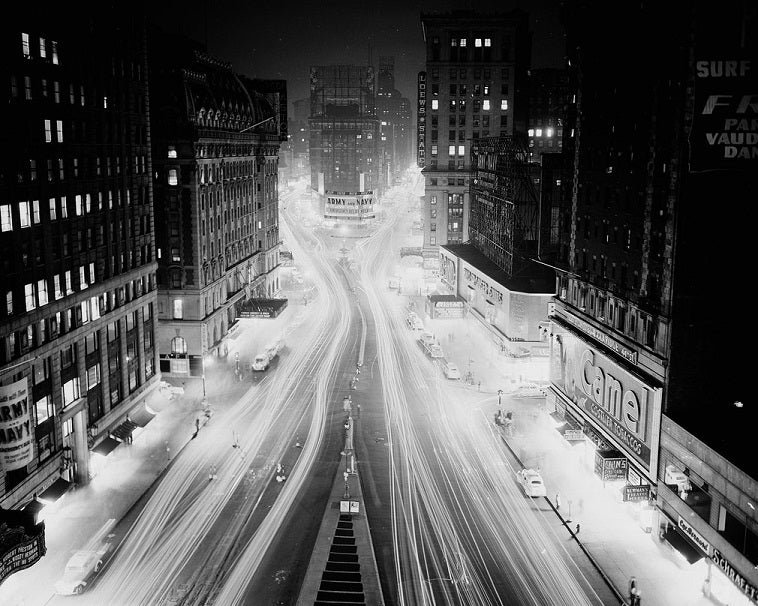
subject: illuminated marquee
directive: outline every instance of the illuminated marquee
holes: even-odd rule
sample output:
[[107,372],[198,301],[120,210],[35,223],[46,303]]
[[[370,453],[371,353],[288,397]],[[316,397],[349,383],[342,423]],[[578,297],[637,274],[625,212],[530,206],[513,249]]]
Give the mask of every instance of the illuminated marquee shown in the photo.
[[499,303],[502,303],[503,299],[503,294],[483,279],[469,270],[468,268],[464,268],[464,278],[468,284],[470,284],[476,289],[482,292],[489,300],[495,300]]

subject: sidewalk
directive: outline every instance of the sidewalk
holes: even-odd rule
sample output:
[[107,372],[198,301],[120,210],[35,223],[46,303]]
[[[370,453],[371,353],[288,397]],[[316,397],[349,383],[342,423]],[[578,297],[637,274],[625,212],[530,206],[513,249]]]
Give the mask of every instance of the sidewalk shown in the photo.
[[[478,320],[470,317],[464,320],[436,320],[432,322],[445,353],[445,359],[456,364],[464,376],[470,359],[475,385],[466,387],[472,398],[479,401],[485,417],[492,420],[499,408],[513,412],[515,430],[512,436],[503,436],[504,441],[526,467],[540,468],[555,515],[561,518],[562,529],[568,541],[573,538],[585,548],[624,598],[628,599],[629,577],[636,576],[644,606],[714,606],[701,592],[702,577],[690,572],[689,566],[667,543],[660,541],[656,532],[646,533],[640,525],[633,504],[622,502],[620,492],[609,483],[605,486],[595,474],[581,443],[569,444],[555,429],[556,422],[546,412],[544,398],[514,397],[504,388],[515,380],[534,381],[540,379],[541,369],[504,356],[495,349]],[[413,296],[417,312],[423,311],[425,297]],[[502,406],[498,406],[497,389],[503,389]],[[580,524],[580,532],[575,536],[576,524]],[[559,493],[560,508],[555,500]],[[404,304],[410,297],[403,297]],[[576,557],[587,557],[578,553]]]

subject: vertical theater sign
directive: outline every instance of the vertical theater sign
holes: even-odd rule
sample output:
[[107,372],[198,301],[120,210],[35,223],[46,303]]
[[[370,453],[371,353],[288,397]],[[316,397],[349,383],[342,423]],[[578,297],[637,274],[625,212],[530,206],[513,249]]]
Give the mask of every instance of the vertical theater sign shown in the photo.
[[426,119],[426,71],[421,71],[418,75],[418,95],[417,118],[417,165],[422,168],[425,166],[425,141]]
[[556,331],[551,354],[551,383],[572,409],[596,428],[600,429],[603,435],[613,446],[643,469],[651,482],[655,482],[656,477],[662,389],[648,384],[634,372],[623,367],[599,349],[569,331]]

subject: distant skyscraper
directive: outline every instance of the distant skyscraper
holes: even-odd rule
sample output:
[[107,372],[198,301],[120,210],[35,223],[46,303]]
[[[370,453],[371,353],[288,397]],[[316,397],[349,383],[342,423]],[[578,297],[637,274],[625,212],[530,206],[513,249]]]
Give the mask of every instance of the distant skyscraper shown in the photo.
[[377,81],[377,91],[376,96],[377,116],[380,122],[380,135],[379,148],[382,161],[382,183],[385,188],[391,186],[401,178],[402,172],[408,168],[410,163],[410,129],[411,125],[410,106],[410,101],[406,98],[395,88],[394,69],[394,57],[381,57]]
[[527,14],[517,10],[503,14],[479,14],[472,11],[456,11],[444,14],[430,13],[421,15],[426,51],[426,124],[424,177],[425,181],[424,244],[426,268],[436,269],[438,244],[461,243],[468,240],[469,189],[471,176],[470,155],[472,141],[481,138],[526,132],[526,75],[530,60],[530,43]]
[[132,6],[125,12],[103,5],[78,21],[68,18],[69,6],[58,13],[23,11],[2,24],[3,56],[1,73],[8,86],[0,174],[0,198],[3,306],[0,316],[0,386],[4,403],[10,391],[24,394],[24,434],[9,440],[5,427],[0,467],[0,506],[16,509],[36,495],[52,501],[71,483],[86,484],[98,471],[96,453],[107,454],[118,442],[109,435],[118,435],[128,413],[137,419],[148,395],[158,384],[155,341],[156,290],[147,57],[143,22]]
[[568,104],[568,75],[565,69],[545,69],[531,69],[528,78],[528,122],[529,160],[540,164],[543,153],[558,153],[562,151],[563,139],[563,131],[566,118],[566,108]]
[[152,118],[158,257],[159,265],[158,332],[161,372],[168,375],[204,377],[204,356],[227,355],[227,335],[240,316],[262,299],[272,299],[279,289],[278,172],[278,147],[286,132],[286,99],[283,81],[256,81],[236,74],[228,64],[207,56],[199,45],[188,40],[156,33],[151,39],[151,94],[155,111]]
[[[652,537],[667,540],[691,562],[709,556],[709,565],[699,569],[704,591],[717,595],[722,603],[754,604],[758,593],[758,502],[758,459],[751,448],[758,416],[749,380],[754,364],[749,319],[741,310],[749,308],[750,260],[754,257],[754,224],[745,211],[758,196],[758,158],[754,107],[758,50],[755,7],[746,2],[728,0],[716,6],[700,1],[659,4],[570,2],[565,12],[572,95],[575,105],[566,124],[574,148],[573,195],[563,210],[559,280],[551,333],[552,363],[549,409],[587,437],[591,463],[602,480],[618,479],[625,498],[655,503]],[[620,27],[596,28],[597,22],[624,24]]]
[[310,150],[311,188],[319,195],[319,209],[326,220],[362,227],[375,216],[374,205],[380,191],[379,121],[376,116],[375,87],[375,75],[372,67],[348,65],[311,66],[310,79],[311,102],[310,127]]

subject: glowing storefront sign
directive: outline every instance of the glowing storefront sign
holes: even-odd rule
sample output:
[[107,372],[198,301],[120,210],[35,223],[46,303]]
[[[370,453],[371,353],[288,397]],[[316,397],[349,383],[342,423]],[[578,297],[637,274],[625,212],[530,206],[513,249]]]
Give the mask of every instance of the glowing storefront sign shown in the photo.
[[418,75],[418,95],[417,118],[417,165],[422,168],[425,166],[425,138],[426,116],[426,71],[421,71]]
[[661,389],[648,386],[643,381],[573,333],[557,329],[551,349],[551,381],[556,388],[590,419],[605,430],[616,446],[631,458],[639,462],[650,472],[654,473],[658,445],[660,421]]
[[680,514],[678,517],[678,526],[690,540],[702,550],[706,555],[710,555],[710,543],[683,518]]

